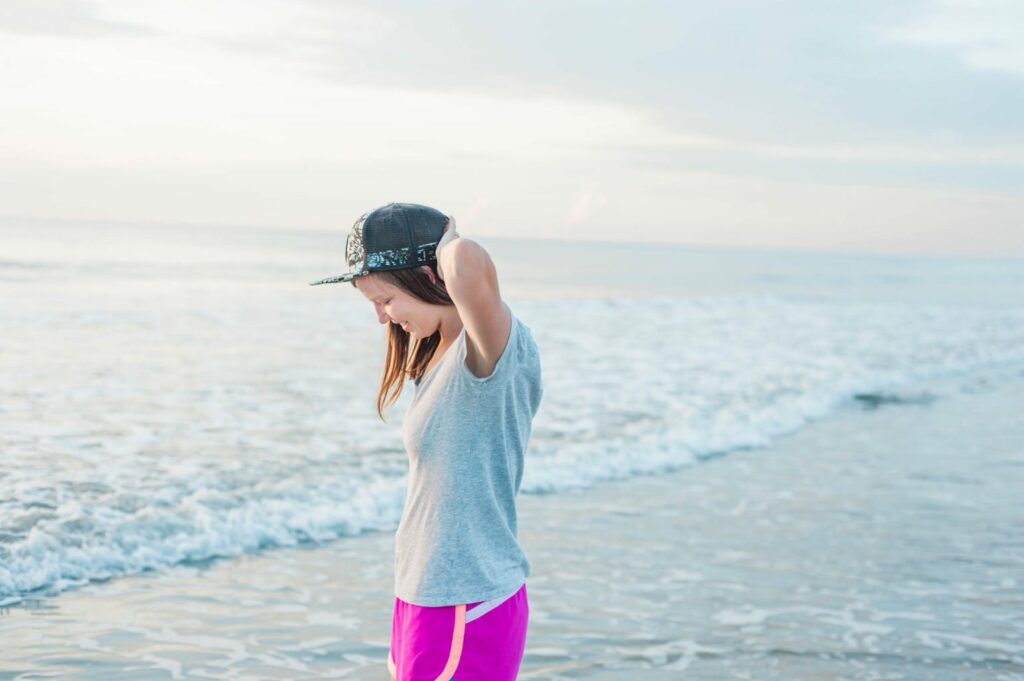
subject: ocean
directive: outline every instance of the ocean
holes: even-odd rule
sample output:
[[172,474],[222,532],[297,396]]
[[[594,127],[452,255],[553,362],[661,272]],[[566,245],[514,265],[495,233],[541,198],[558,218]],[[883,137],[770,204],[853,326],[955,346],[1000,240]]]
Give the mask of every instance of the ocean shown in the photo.
[[[383,359],[384,333],[367,301],[349,285],[310,287],[308,282],[343,271],[344,228],[328,231],[6,221],[0,227],[0,556],[0,609],[61,603],[78,589],[112,588],[139,576],[266,556],[298,548],[340,546],[366,536],[385,537],[397,527],[404,497],[406,461],[398,426],[412,386],[381,422],[373,407]],[[886,404],[928,408],[948,395],[922,387],[987,371],[1024,383],[1024,261],[753,251],[671,245],[476,238],[471,229],[459,231],[483,244],[495,259],[504,298],[531,330],[540,348],[545,394],[529,446],[522,495],[571,499],[578,494],[685,472],[693,481],[723,456],[753,456],[822,422],[859,410],[865,420]],[[1024,664],[1019,619],[1006,658]],[[1011,554],[1024,565],[1024,545],[1018,537]],[[970,381],[950,394],[970,401]]]

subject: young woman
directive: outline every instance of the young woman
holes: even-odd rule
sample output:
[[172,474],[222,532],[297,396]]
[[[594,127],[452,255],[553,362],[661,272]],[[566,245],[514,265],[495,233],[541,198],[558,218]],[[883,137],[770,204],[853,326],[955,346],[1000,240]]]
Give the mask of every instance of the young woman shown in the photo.
[[413,379],[415,392],[401,425],[410,465],[406,501],[395,539],[395,597],[388,668],[396,681],[515,681],[523,655],[529,612],[525,582],[531,567],[517,539],[516,497],[522,480],[525,450],[542,394],[540,356],[530,331],[501,299],[495,266],[482,245],[458,236],[452,218],[421,204],[390,204],[357,219],[346,247],[350,273],[314,283],[349,281],[373,304],[379,323],[388,325],[384,374],[377,398],[378,415],[399,397],[406,379]]

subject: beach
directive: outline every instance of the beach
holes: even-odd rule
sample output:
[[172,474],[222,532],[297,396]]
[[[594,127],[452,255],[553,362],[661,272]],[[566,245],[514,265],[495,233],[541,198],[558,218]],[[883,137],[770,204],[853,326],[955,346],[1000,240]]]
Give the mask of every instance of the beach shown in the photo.
[[[420,666],[420,648],[448,635],[402,599],[468,613],[463,652],[458,625],[434,656],[463,656],[422,681],[500,681],[495,646],[512,646],[521,681],[1024,681],[1024,95],[1024,3],[940,0],[906,3],[391,3],[304,1],[165,3],[110,0],[8,1],[0,12],[0,82],[10,94],[0,113],[0,624],[0,681],[385,680]],[[495,337],[508,311],[515,324],[507,346]]]
[[[663,245],[488,240],[508,304],[530,329],[540,349],[545,391],[531,434],[519,502],[519,536],[533,569],[526,584],[532,613],[521,679],[1022,679],[1021,511],[1024,380],[1024,262],[716,250]],[[337,268],[344,236],[333,232],[108,225],[0,223],[9,250],[0,265],[0,322],[7,333],[0,357],[0,504],[0,679],[384,679],[393,600],[393,537],[402,509],[408,464],[399,427],[411,388],[379,419],[373,408],[385,339],[371,309],[352,288],[307,286]]]
[[[456,625],[432,676],[399,681],[509,681],[493,662],[507,641],[522,681],[1024,681],[1024,95],[1024,3],[940,0],[906,3],[390,3],[306,1],[163,3],[120,0],[8,1],[0,12],[6,105],[0,108],[0,608],[0,681],[384,680],[422,665],[421,649],[448,635],[425,605],[467,612],[465,639]],[[495,337],[508,311],[514,323],[507,345]]]
[[[527,585],[532,613],[521,679],[855,679],[1024,680],[1023,509],[1018,496],[1024,485],[1024,365],[1008,365],[920,384],[908,392],[865,399],[768,446],[727,453],[676,471],[602,484],[586,490],[520,497],[521,539],[533,566]],[[192,565],[85,586],[52,599],[28,600],[4,610],[0,622],[0,678],[151,679],[386,679],[385,658],[390,630],[392,535],[378,532],[325,544]]]

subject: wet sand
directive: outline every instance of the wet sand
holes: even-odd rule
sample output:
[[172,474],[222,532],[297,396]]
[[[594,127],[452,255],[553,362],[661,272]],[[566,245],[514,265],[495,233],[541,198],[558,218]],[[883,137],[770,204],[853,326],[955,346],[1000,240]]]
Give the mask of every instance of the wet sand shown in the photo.
[[[534,571],[527,583],[532,615],[521,679],[801,679],[1024,680],[1024,409],[1024,368],[1013,366],[937,381],[898,395],[871,397],[766,448],[734,452],[670,473],[610,483],[586,491],[520,496],[520,534]],[[91,585],[48,599],[30,599],[0,611],[0,679],[387,679],[386,659],[391,612],[392,534],[375,533],[322,545],[222,560]]]

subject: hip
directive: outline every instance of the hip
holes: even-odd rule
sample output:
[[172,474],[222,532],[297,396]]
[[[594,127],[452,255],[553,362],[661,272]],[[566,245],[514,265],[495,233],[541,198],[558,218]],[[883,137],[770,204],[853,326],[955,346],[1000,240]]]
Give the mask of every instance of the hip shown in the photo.
[[399,681],[471,681],[475,680],[512,681],[516,679],[523,655],[528,624],[529,606],[525,581],[515,592],[486,601],[438,607],[420,606],[395,598],[390,647],[387,663],[392,679]]

